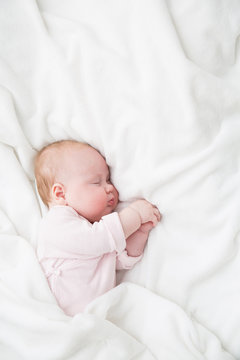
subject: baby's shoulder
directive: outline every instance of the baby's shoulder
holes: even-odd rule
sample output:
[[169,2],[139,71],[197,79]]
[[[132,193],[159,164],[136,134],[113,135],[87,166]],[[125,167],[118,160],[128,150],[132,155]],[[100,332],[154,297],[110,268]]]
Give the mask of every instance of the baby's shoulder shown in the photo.
[[72,208],[68,206],[53,206],[53,207],[49,209],[49,210],[42,219],[40,226],[42,228],[52,228],[50,227],[58,228],[60,229],[68,223],[77,220],[78,222],[85,221],[83,220],[85,219],[78,215],[78,213]]
[[47,215],[49,217],[59,217],[66,216],[77,217],[79,216],[77,212],[71,207],[66,205],[56,205],[52,207],[51,207],[48,212]]
[[38,234],[38,243],[45,242],[52,242],[56,239],[60,240],[66,238],[75,228],[81,229],[86,220],[77,214],[75,210],[67,206],[55,206],[51,208],[44,216],[41,221],[39,225]]

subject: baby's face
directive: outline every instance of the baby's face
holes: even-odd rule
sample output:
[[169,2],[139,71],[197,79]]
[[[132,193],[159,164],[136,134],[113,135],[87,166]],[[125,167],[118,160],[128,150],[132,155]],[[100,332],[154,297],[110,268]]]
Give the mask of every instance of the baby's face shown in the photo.
[[102,216],[109,214],[115,209],[118,203],[118,192],[111,182],[110,177],[109,169],[103,157],[94,149],[90,147],[78,148],[76,147],[69,151],[68,156],[69,160],[67,161],[64,178],[65,195],[66,205],[70,206],[82,216],[92,223],[100,220]]

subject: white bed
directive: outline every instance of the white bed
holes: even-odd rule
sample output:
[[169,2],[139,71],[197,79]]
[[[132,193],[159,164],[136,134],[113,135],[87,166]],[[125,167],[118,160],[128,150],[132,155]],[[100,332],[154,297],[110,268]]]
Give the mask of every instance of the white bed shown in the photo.
[[[240,133],[240,0],[39,0],[9,0],[0,2],[0,231],[0,357],[4,360],[93,360],[153,360],[227,360],[240,359]],[[85,312],[72,318],[66,316],[56,304],[35,256],[37,225],[45,210],[38,199],[34,185],[33,160],[36,151],[48,142],[65,138],[72,138],[88,142],[103,153],[111,167],[113,181],[119,190],[122,206],[136,198],[145,198],[157,205],[163,215],[162,222],[152,231],[142,260],[132,271],[118,273],[118,286],[90,304]]]

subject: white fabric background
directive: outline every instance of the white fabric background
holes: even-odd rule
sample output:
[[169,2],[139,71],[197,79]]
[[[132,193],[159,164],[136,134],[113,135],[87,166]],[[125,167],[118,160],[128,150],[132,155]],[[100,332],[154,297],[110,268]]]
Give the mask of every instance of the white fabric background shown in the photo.
[[[216,360],[240,359],[240,254],[239,250],[240,210],[240,47],[239,43],[240,23],[240,2],[236,0],[113,0],[40,0],[0,1],[0,266],[0,355],[4,360],[35,359],[147,359],[182,360],[205,359]],[[151,233],[143,259],[134,269],[118,276],[121,285],[90,304],[85,313],[72,318],[65,316],[55,303],[34,253],[38,223],[43,209],[35,191],[32,162],[36,151],[48,142],[64,138],[72,138],[88,142],[102,152],[111,168],[113,181],[118,189],[123,204],[136,198],[143,197],[156,204],[163,215],[163,220]]]

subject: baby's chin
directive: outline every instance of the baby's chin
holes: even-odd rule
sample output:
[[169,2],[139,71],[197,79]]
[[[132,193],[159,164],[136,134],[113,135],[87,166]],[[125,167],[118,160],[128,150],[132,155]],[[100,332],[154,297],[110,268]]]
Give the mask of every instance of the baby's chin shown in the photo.
[[97,222],[99,222],[103,216],[109,215],[110,214],[115,211],[115,210],[117,206],[117,205],[114,204],[113,206],[107,206],[102,213],[96,214],[92,214],[92,216],[87,217],[87,220],[92,223]]
[[99,220],[96,221],[98,221],[104,216],[108,215],[115,211],[116,207],[117,206],[108,206],[104,211],[100,217],[99,216]]
[[109,209],[106,209],[103,213],[99,214],[95,214],[89,217],[86,217],[88,221],[92,223],[97,222],[99,222],[103,216],[110,215],[108,214],[112,213],[113,210]]
[[114,210],[113,208],[109,207],[107,207],[106,210],[105,210],[100,218],[100,219],[104,216],[111,214]]

